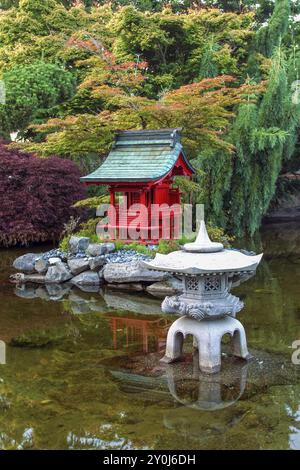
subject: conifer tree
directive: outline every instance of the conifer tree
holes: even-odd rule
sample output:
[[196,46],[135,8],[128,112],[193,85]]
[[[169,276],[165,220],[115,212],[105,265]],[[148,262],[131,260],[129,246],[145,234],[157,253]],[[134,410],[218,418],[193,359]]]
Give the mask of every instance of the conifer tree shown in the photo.
[[256,104],[249,99],[248,103],[239,106],[236,118],[229,136],[230,140],[235,146],[235,153],[233,158],[230,190],[228,195],[223,194],[224,202],[223,211],[228,213],[231,227],[236,234],[241,235],[245,233],[253,234],[259,228],[262,218],[266,213],[276,191],[276,184],[285,160],[291,158],[294,150],[300,113],[299,106],[292,101],[291,88],[288,78],[288,62],[285,57],[282,47],[278,47],[274,53],[266,90],[260,103]]
[[256,40],[256,47],[257,51],[261,53],[267,57],[271,57],[274,51],[274,48],[279,46],[280,43],[285,34],[287,33],[289,24],[289,17],[291,13],[291,0],[276,0],[274,11],[272,15],[268,24],[262,27],[258,32]]

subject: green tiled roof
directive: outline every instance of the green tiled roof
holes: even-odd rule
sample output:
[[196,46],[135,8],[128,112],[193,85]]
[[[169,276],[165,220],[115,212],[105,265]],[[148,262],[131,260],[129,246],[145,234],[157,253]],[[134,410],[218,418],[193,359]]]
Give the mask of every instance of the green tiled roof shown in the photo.
[[149,181],[158,179],[162,177],[170,171],[176,162],[181,152],[182,153],[188,167],[193,171],[193,169],[186,159],[181,143],[178,129],[163,129],[152,131],[124,131],[117,134],[115,142],[112,149],[103,164],[91,174],[81,178],[83,182],[123,182],[127,181],[138,182]]

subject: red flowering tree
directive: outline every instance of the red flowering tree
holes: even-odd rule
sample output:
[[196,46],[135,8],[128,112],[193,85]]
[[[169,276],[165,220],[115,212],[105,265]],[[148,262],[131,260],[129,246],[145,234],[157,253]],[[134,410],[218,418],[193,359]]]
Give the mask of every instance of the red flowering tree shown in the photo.
[[32,243],[58,239],[66,223],[72,215],[76,215],[76,210],[71,207],[76,201],[85,197],[85,192],[79,180],[80,174],[78,167],[72,162],[54,156],[43,160],[31,154],[9,149],[4,143],[0,141],[0,246],[26,245]]

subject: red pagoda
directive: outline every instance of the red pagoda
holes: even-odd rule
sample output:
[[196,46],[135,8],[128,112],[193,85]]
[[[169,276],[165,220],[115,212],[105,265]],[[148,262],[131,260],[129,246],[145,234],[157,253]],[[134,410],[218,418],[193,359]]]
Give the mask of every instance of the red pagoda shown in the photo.
[[[80,179],[87,185],[107,185],[110,196],[110,202],[111,208],[108,212],[108,221],[107,228],[112,239],[122,238],[132,242],[132,237],[124,236],[137,216],[137,204],[146,208],[139,216],[139,241],[143,243],[157,243],[162,237],[172,239],[174,235],[174,221],[180,210],[180,190],[174,187],[174,176],[182,176],[191,177],[195,171],[187,159],[180,141],[180,129],[160,129],[158,130],[124,131],[117,133],[112,149],[103,163],[96,171]],[[163,228],[166,218],[170,218],[168,234]],[[159,206],[158,216],[154,217],[153,210]]]

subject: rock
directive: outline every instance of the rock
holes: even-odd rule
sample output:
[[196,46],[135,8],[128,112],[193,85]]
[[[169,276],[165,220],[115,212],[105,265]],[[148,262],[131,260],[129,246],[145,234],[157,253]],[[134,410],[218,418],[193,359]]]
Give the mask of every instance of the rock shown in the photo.
[[13,267],[17,270],[26,273],[34,273],[35,271],[35,263],[36,261],[41,255],[37,253],[27,253],[15,259],[13,263]]
[[49,265],[53,265],[52,266],[59,262],[61,262],[61,259],[58,257],[51,257],[47,260],[49,261]]
[[110,263],[105,266],[103,272],[106,282],[111,283],[118,283],[141,282],[152,282],[164,281],[170,278],[170,274],[161,271],[157,271],[151,270],[143,266],[139,260],[138,262],[126,263]]
[[115,251],[115,244],[111,242],[106,242],[108,243],[104,243],[104,244],[106,248],[106,253],[111,253]]
[[66,264],[61,261],[59,261],[54,265],[49,267],[46,276],[46,283],[58,283],[67,281],[71,279],[72,275]]
[[29,275],[24,275],[24,281],[22,282],[29,283],[45,284],[46,280],[46,276],[42,274],[27,274]]
[[107,287],[111,289],[123,290],[130,291],[136,291],[140,292],[144,290],[144,288],[142,284],[140,283],[121,283],[117,284],[108,284]]
[[75,254],[79,252],[85,252],[89,244],[90,240],[88,237],[81,237],[73,236],[70,238],[69,245],[69,249],[70,253],[74,253]]
[[123,263],[136,262],[141,260],[144,261],[151,261],[151,256],[139,253],[138,254],[135,250],[129,249],[122,249],[120,250],[112,252],[114,253],[109,253],[105,255],[105,257],[108,263]]
[[96,257],[101,256],[99,255],[104,255],[106,252],[105,244],[103,243],[90,243],[88,247],[86,251],[86,252],[89,256]]
[[81,286],[91,285],[94,286],[99,286],[100,282],[100,280],[97,272],[91,271],[86,271],[72,278],[70,282],[75,285],[80,287]]
[[36,260],[34,265],[35,269],[35,271],[39,273],[40,274],[45,274],[47,271],[49,266],[49,262],[46,259],[40,258]]
[[11,282],[19,284],[24,283],[25,275],[24,273],[17,273],[15,274],[10,276],[10,280]]
[[183,292],[183,286],[181,281],[174,277],[171,278],[162,282],[156,282],[146,287],[146,291],[152,295],[159,297],[163,297],[167,295],[172,295]]
[[90,243],[86,251],[87,254],[93,257],[111,253],[115,250],[115,244],[113,243]]
[[59,258],[64,261],[67,259],[67,253],[64,252],[59,249],[53,249],[51,250],[46,252],[41,255],[41,258],[45,260],[49,260],[51,258]]
[[88,270],[89,268],[89,262],[87,259],[81,258],[70,258],[67,263],[69,267],[71,272],[73,275],[77,275],[84,271]]
[[97,257],[90,258],[88,264],[89,264],[89,268],[93,271],[99,271],[106,263],[107,262],[105,257],[103,256],[95,256]]

